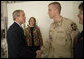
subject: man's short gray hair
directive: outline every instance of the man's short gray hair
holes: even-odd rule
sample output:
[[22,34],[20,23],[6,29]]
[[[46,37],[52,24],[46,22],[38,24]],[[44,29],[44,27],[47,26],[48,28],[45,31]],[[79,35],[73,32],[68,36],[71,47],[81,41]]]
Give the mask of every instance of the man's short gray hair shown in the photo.
[[15,17],[18,16],[19,17],[20,16],[20,12],[25,12],[22,10],[15,10],[12,15],[13,16],[13,20],[15,20]]

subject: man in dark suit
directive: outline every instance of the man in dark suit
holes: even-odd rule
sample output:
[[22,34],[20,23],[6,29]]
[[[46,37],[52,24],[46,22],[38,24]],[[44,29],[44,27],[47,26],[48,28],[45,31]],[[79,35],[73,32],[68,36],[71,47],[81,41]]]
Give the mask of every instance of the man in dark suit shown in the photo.
[[[74,39],[74,43],[73,48],[74,49],[73,51],[74,55],[73,53],[75,59],[76,58],[83,58],[83,29],[82,32]],[[79,5],[79,9],[80,11],[78,15],[79,19],[79,23],[82,24],[83,24],[83,2]]]
[[10,27],[7,32],[7,36],[8,50],[8,58],[31,58],[35,57],[36,53],[34,53],[30,50],[28,48],[24,34],[24,32],[21,26],[21,23],[22,25],[25,21],[25,14],[23,10],[16,10],[13,12],[13,16],[14,22]]

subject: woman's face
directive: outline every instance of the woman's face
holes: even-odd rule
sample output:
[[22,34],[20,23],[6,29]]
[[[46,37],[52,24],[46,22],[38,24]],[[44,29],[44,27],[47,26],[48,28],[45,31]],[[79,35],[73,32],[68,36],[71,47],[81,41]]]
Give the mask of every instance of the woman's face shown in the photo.
[[35,22],[34,19],[31,18],[30,23],[30,25],[34,25]]
[[78,15],[79,19],[79,23],[82,24],[83,24],[83,10],[80,10],[79,14]]

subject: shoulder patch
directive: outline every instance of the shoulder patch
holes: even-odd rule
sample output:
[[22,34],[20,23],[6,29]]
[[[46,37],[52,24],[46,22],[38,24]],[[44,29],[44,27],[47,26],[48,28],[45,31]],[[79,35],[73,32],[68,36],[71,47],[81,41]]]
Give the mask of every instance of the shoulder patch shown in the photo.
[[72,23],[71,26],[72,30],[76,31],[77,27],[78,26],[74,23]]

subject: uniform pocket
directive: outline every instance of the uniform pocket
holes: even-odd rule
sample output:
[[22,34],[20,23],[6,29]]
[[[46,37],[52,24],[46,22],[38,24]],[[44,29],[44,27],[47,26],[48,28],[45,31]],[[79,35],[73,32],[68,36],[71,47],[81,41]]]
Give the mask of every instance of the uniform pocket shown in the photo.
[[66,35],[64,31],[57,31],[56,40],[56,42],[59,46],[60,45],[64,46],[66,42]]
[[56,40],[56,44],[64,46],[66,42],[65,37],[58,37]]

